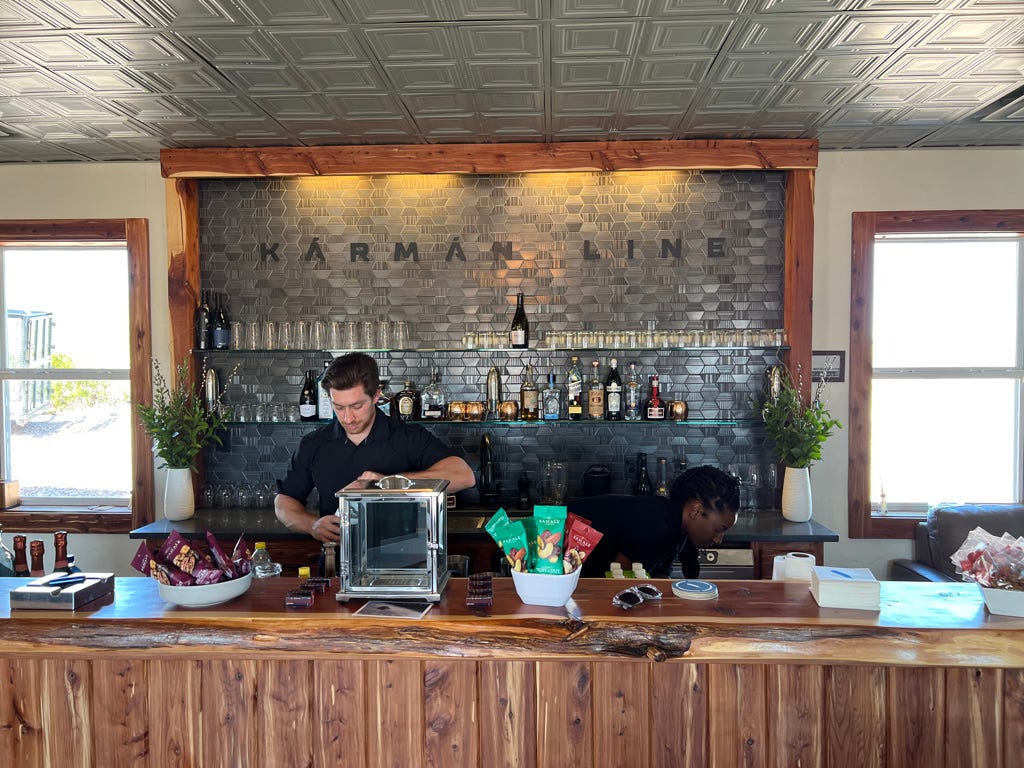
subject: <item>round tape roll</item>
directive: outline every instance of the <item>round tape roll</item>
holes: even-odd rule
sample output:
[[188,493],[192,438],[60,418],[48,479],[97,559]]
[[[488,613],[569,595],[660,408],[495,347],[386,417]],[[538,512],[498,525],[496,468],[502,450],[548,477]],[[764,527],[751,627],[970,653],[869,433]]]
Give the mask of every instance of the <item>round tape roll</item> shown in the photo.
[[718,589],[715,584],[700,580],[688,579],[674,582],[672,585],[673,594],[680,598],[694,600],[708,600],[718,598]]

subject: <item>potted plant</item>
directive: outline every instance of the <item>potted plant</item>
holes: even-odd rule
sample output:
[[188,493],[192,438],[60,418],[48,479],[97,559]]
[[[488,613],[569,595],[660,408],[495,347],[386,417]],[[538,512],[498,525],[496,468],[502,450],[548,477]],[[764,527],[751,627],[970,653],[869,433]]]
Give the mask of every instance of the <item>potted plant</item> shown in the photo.
[[798,382],[794,381],[788,368],[774,365],[769,371],[769,392],[762,409],[762,416],[766,430],[785,469],[782,499],[782,514],[788,521],[803,522],[810,519],[812,510],[809,475],[809,468],[813,462],[821,460],[821,447],[837,427],[841,428],[840,422],[832,417],[822,400],[827,370],[823,371],[808,405],[799,393],[802,387],[801,368],[797,368]]
[[153,360],[153,405],[137,404],[137,412],[147,432],[154,440],[154,452],[163,462],[160,468],[168,468],[165,490],[165,516],[172,520],[182,520],[190,518],[194,512],[194,497],[192,479],[196,457],[205,445],[222,443],[218,431],[224,428],[224,421],[214,409],[207,409],[193,386],[190,368],[186,360],[177,367],[175,384],[172,389],[162,374],[158,361]]

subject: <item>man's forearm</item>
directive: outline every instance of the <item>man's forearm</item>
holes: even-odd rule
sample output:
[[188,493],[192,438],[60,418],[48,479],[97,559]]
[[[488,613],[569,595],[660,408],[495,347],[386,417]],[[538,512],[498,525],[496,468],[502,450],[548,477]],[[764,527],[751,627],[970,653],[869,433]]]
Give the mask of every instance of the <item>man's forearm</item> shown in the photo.
[[312,535],[312,527],[318,518],[309,512],[299,500],[282,494],[278,494],[275,498],[275,513],[278,520],[290,530]]
[[447,479],[450,484],[447,490],[451,494],[474,486],[476,482],[472,469],[461,457],[450,456],[421,471],[404,473],[409,477],[414,478]]

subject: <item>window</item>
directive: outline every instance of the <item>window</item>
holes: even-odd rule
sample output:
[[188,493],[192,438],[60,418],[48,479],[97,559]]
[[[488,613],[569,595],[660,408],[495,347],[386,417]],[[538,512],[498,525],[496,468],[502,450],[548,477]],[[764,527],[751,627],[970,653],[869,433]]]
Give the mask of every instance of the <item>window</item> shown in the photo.
[[18,481],[22,504],[0,515],[0,521],[18,530],[69,530],[107,532],[127,530],[152,518],[152,460],[145,435],[134,415],[134,403],[149,399],[150,379],[148,248],[145,220],[0,222],[0,359],[5,363],[0,369],[0,468],[4,476]]
[[[931,504],[942,502],[1011,503],[1022,499],[1022,387],[1024,372],[1024,211],[919,212],[854,213],[851,310],[849,518],[850,534],[855,537],[908,537]],[[884,491],[886,510],[879,509]]]

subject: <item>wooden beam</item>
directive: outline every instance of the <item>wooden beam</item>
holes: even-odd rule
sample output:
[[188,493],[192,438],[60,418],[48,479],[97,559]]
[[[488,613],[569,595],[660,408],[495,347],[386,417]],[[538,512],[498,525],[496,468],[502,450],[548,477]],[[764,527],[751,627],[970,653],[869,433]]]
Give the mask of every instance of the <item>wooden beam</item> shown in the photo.
[[805,170],[817,168],[818,144],[816,140],[753,140],[692,140],[424,145],[372,145],[313,147],[167,149],[161,150],[161,171],[165,178],[310,176],[368,174],[437,173],[490,174],[544,171],[698,170],[748,169]]

